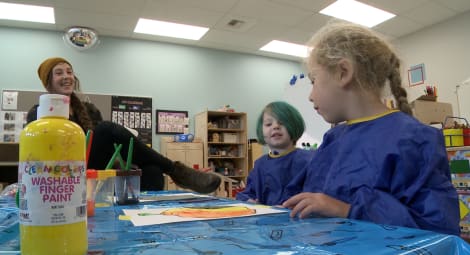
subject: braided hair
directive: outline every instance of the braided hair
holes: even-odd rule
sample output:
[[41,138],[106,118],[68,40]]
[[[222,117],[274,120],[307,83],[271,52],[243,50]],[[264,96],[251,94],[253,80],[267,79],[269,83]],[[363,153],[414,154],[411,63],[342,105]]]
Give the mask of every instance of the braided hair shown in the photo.
[[372,91],[379,98],[385,86],[389,82],[390,89],[397,102],[398,109],[405,113],[412,115],[412,111],[407,99],[407,92],[402,86],[402,82],[400,72],[400,61],[386,40],[382,38],[371,30],[356,24],[335,21],[322,28],[312,39],[309,44],[313,47],[310,57],[307,61],[309,65],[313,61],[327,68],[330,72],[334,71],[338,63],[342,59],[349,59],[356,68],[353,78],[358,86],[363,90]]

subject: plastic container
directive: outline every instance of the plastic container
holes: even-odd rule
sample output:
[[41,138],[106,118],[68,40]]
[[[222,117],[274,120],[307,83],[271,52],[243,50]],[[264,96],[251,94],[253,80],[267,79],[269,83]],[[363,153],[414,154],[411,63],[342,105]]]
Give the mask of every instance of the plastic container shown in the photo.
[[115,190],[116,198],[116,203],[119,205],[124,205],[135,204],[139,203],[140,191],[140,178],[142,174],[141,169],[132,169],[130,170],[116,170]]
[[88,244],[87,240],[86,203],[85,195],[86,191],[85,135],[80,126],[68,120],[69,112],[69,98],[63,95],[45,94],[40,97],[40,105],[38,109],[38,120],[28,124],[20,134],[18,179],[19,187],[19,221],[21,254],[36,255],[71,254],[86,254]]
[[113,206],[114,202],[114,198],[116,170],[109,169],[105,170],[97,170],[97,185],[95,191],[95,207],[99,208],[102,207],[108,207]]
[[[443,132],[445,139],[445,147],[453,147],[462,146],[470,144],[470,133],[469,124],[466,118],[457,117],[451,116],[447,116],[444,121],[443,127],[447,127],[448,123],[448,120],[454,120],[454,125],[450,128],[443,128]],[[458,124],[458,122],[463,122],[466,124]]]
[[463,143],[465,143],[462,145],[466,146],[470,146],[470,128],[463,128],[463,141],[464,139]]
[[445,139],[445,146],[448,147],[462,146],[464,145],[463,130],[464,129],[444,129],[443,131]]

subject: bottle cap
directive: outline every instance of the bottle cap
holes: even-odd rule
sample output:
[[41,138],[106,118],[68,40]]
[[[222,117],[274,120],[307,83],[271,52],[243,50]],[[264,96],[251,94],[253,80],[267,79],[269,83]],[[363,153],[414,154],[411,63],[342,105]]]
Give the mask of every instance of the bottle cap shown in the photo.
[[40,96],[39,102],[39,106],[37,110],[37,118],[46,117],[48,116],[69,118],[69,111],[70,99],[68,96],[57,94],[44,94]]

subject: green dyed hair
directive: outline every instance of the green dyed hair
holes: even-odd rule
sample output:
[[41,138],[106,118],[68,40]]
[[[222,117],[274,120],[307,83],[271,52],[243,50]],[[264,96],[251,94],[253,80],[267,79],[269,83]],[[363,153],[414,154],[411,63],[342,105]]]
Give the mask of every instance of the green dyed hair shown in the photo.
[[280,101],[272,102],[265,106],[258,118],[256,131],[259,143],[266,144],[263,134],[263,118],[265,113],[269,114],[274,117],[278,121],[286,128],[288,133],[295,144],[304,132],[305,128],[305,123],[299,111],[293,106],[286,102]]

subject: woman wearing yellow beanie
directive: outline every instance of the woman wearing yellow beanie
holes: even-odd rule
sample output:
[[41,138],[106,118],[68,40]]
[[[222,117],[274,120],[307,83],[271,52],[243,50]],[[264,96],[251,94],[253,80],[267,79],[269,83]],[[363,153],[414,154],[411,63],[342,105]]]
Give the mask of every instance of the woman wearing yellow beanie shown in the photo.
[[[84,131],[90,130],[94,131],[93,141],[87,167],[91,169],[104,169],[108,162],[114,152],[114,144],[122,144],[121,155],[123,159],[127,158],[128,144],[131,137],[134,137],[134,146],[133,163],[137,164],[142,170],[141,187],[142,190],[163,190],[163,173],[168,174],[177,185],[202,193],[209,193],[215,191],[218,187],[221,181],[220,177],[216,174],[200,172],[186,166],[178,161],[174,162],[160,154],[140,141],[128,130],[123,126],[107,121],[103,121],[101,113],[93,104],[81,101],[75,93],[80,91],[80,86],[78,78],[75,75],[71,64],[65,58],[55,57],[44,60],[40,65],[38,69],[38,76],[46,90],[50,93],[66,95],[70,97],[70,120],[75,122],[82,127]],[[27,119],[28,123],[37,119],[37,104],[28,112]]]

